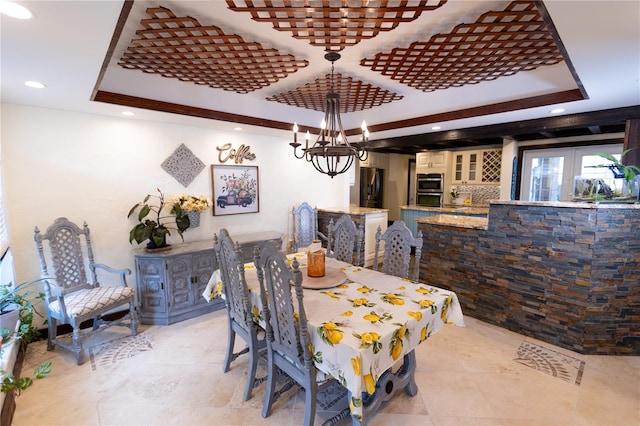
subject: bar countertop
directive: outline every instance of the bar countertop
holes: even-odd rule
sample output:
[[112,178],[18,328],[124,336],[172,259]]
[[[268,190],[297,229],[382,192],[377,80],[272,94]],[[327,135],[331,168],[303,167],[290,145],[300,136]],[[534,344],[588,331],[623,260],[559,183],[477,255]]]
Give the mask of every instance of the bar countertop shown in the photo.
[[378,208],[359,207],[355,206],[349,206],[351,207],[343,208],[338,207],[330,208],[317,208],[317,210],[322,211],[334,213],[341,213],[357,215],[364,215],[374,213],[381,213],[388,212],[388,209]]
[[615,202],[615,200],[608,200],[596,202],[572,201],[532,201],[510,200],[494,200],[490,201],[490,205],[514,205],[521,206],[544,207],[576,208],[598,209],[599,208],[622,209],[640,209],[640,203],[626,202]]
[[437,225],[457,227],[461,228],[478,229],[486,230],[488,226],[488,219],[483,217],[479,217],[445,214],[442,214],[433,216],[416,219],[417,224],[433,224]]
[[442,207],[430,207],[415,205],[405,205],[400,207],[400,209],[411,210],[445,213],[451,214],[460,213],[476,215],[487,215],[489,211],[489,206],[467,205],[446,205]]

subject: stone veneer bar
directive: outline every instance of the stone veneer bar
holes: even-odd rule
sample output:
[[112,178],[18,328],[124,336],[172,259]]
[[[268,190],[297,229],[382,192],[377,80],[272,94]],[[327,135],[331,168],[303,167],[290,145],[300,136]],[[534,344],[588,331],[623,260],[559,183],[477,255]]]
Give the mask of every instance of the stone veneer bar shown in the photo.
[[455,291],[460,299],[465,314],[550,343],[585,354],[640,355],[640,205],[626,204],[598,204],[557,202],[491,201],[487,223],[473,217],[474,223],[465,217],[441,219],[434,217],[418,219],[418,227],[423,233],[424,243],[420,269],[420,281]]

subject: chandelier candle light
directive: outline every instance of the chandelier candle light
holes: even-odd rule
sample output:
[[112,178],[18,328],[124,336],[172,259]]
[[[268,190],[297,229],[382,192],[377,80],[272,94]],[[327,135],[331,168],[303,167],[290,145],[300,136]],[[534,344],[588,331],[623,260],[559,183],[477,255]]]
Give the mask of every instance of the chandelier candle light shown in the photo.
[[333,52],[326,53],[324,58],[331,62],[330,92],[326,96],[325,114],[320,126],[321,130],[314,144],[309,147],[310,135],[308,129],[305,136],[305,146],[299,155],[297,150],[301,145],[297,140],[298,127],[296,122],[293,127],[294,139],[290,144],[294,149],[294,156],[312,163],[316,170],[331,177],[346,172],[351,166],[356,158],[364,162],[368,157],[367,144],[369,133],[364,120],[361,127],[362,131],[361,142],[349,143],[343,128],[340,116],[340,95],[334,91],[334,62],[340,58],[340,54]]

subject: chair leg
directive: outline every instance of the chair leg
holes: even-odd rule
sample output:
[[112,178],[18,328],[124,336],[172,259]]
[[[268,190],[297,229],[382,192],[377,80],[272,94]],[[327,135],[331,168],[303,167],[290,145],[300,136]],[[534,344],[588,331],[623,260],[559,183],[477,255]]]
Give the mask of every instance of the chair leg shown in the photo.
[[249,343],[249,355],[250,359],[249,366],[247,381],[245,388],[244,397],[244,402],[250,399],[253,388],[256,386],[256,377],[259,353],[258,344],[257,340],[251,339]]
[[277,377],[276,376],[276,370],[273,358],[270,352],[268,357],[267,376],[267,387],[265,395],[265,399],[262,414],[263,418],[267,418],[270,414],[272,406],[274,399],[275,389]]
[[47,350],[49,351],[54,350],[55,346],[55,341],[57,334],[57,319],[50,317],[48,319],[48,335]]
[[225,360],[223,366],[223,372],[225,373],[229,371],[230,365],[234,358],[233,349],[234,351],[235,338],[236,334],[231,325],[231,320],[229,320],[228,325],[228,336],[227,351],[225,356]]
[[304,426],[310,426],[314,424],[316,408],[316,400],[317,396],[316,392],[317,388],[315,383],[309,383],[305,391],[305,409]]
[[80,332],[80,325],[73,325],[73,337],[72,341],[73,341],[74,350],[76,353],[77,365],[81,365],[85,362],[84,357],[83,341]]
[[130,329],[131,327],[132,336],[136,336],[137,334],[137,312],[135,306],[133,302],[128,303],[130,307],[129,311],[130,321]]

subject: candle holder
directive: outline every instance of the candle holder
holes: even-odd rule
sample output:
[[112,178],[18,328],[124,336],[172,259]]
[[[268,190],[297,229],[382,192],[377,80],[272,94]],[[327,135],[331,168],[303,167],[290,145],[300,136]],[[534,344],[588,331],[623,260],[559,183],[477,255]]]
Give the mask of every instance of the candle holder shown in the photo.
[[307,273],[309,277],[321,277],[325,276],[325,261],[326,255],[324,250],[319,250],[315,251],[307,251],[308,262]]

